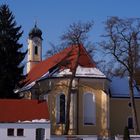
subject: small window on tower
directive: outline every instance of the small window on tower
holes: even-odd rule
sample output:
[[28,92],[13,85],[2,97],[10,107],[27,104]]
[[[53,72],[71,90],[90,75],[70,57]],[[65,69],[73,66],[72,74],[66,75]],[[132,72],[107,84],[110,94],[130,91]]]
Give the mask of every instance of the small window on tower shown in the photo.
[[39,47],[35,46],[35,53],[37,56],[38,52],[38,48]]

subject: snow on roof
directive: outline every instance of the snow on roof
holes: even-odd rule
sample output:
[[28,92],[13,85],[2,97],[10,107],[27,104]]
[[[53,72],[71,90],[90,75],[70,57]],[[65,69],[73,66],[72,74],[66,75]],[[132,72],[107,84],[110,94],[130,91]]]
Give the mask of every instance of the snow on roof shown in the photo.
[[76,75],[77,76],[81,77],[79,76],[84,77],[105,77],[103,78],[107,77],[98,69],[94,67],[89,67],[91,68],[87,67],[78,66],[77,68]]
[[[53,69],[55,70],[50,73],[48,72],[46,73],[41,77],[35,81],[34,81],[28,85],[26,87],[26,85],[20,89],[16,90],[15,93],[17,93],[31,89],[35,84],[37,80],[38,81],[52,77],[60,77],[58,78],[63,77],[70,75],[72,75],[72,71],[71,73],[70,69],[64,69],[59,71],[58,69]],[[93,78],[106,78],[106,77],[100,70],[96,68],[92,68],[91,66],[91,68],[78,66],[76,71],[76,75],[74,76],[78,77]]]
[[14,90],[14,93],[17,93],[29,90],[37,83],[34,81],[32,83],[28,84],[28,85],[23,87],[20,89],[18,89]]
[[[32,120],[30,121],[28,120],[22,121],[22,123],[26,123],[35,122],[39,123],[50,122],[48,119],[34,119],[36,120]],[[21,122],[20,120],[17,122]]]
[[[85,78],[92,77],[92,78],[95,77],[101,77],[106,78],[106,76],[98,69],[94,67],[95,68],[91,67],[83,67],[79,65],[76,70],[76,75],[74,76],[79,77],[87,77]],[[67,75],[71,75],[73,73],[69,70],[71,69],[65,69],[59,72],[54,74],[53,77],[62,77]]]
[[[111,79],[112,81],[110,84],[111,96],[114,97],[129,97],[129,81],[128,83],[129,77],[121,77],[123,78],[118,77],[114,77]],[[135,87],[134,86],[134,91],[135,97],[140,97],[140,91],[137,91],[139,90]]]
[[49,120],[49,113],[47,103],[46,101],[31,100],[23,99],[18,100],[16,99],[0,99],[0,121],[1,123],[16,122],[23,122],[29,120],[27,121],[42,120]]

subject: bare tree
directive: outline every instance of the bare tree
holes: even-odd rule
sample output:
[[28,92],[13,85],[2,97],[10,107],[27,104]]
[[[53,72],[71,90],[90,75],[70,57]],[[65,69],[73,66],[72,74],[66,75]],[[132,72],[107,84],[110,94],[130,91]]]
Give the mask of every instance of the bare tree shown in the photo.
[[63,41],[67,44],[69,45],[70,44],[84,44],[86,41],[88,37],[87,34],[91,29],[93,25],[93,21],[85,23],[83,23],[79,21],[80,22],[70,24],[67,30],[67,31],[62,34],[61,39]]
[[132,113],[134,125],[134,130],[135,134],[138,134],[139,132],[138,122],[137,118],[137,114],[135,105],[134,94],[134,76],[136,68],[139,66],[139,60],[140,56],[139,52],[140,46],[140,19],[134,18],[129,18],[123,19],[116,17],[110,17],[105,23],[105,29],[106,35],[103,35],[104,38],[105,36],[105,40],[101,43],[100,44],[108,54],[110,54],[114,57],[112,57],[115,61],[114,65],[114,69],[113,73],[117,74],[121,76],[128,75],[129,77],[129,87],[130,99],[132,107]]
[[46,57],[49,57],[59,52],[70,45],[77,44],[83,44],[86,48],[90,55],[93,56],[93,54],[95,51],[95,46],[92,42],[88,41],[88,34],[91,30],[93,25],[93,21],[88,22],[84,23],[83,23],[79,21],[80,22],[75,22],[69,25],[67,29],[60,37],[61,41],[62,41],[61,44],[55,45],[57,44],[50,43],[50,48],[46,53]]
[[[68,134],[70,125],[70,105],[71,101],[72,85],[73,81],[75,77],[76,71],[78,64],[78,62],[80,54],[80,48],[81,44],[85,45],[88,52],[92,55],[95,49],[94,50],[94,46],[91,42],[87,41],[88,39],[88,34],[90,30],[91,30],[93,25],[93,21],[89,22],[83,23],[79,21],[80,22],[70,24],[67,30],[63,33],[61,37],[60,36],[62,43],[59,45],[55,45],[51,43],[50,42],[51,48],[47,51],[46,56],[48,57],[55,54],[59,52],[65,48],[71,45],[75,45],[75,48],[76,46],[78,50],[77,52],[77,56],[75,60],[74,65],[71,71],[72,73],[70,77],[68,88],[68,92],[66,104],[66,121],[65,130],[64,134]],[[66,65],[62,64],[66,62],[62,62],[59,64],[64,66]],[[68,54],[67,57],[70,57],[68,56],[72,54]],[[73,51],[72,49],[71,51]],[[63,61],[65,61],[64,59]]]
[[93,25],[93,22],[89,22],[85,23],[77,22],[79,23],[74,23],[70,25],[67,31],[63,34],[61,38],[64,43],[68,45],[76,45],[74,46],[78,47],[77,57],[76,58],[74,67],[72,71],[72,75],[71,75],[69,83],[67,99],[66,106],[66,119],[65,132],[63,133],[68,134],[70,123],[70,104],[71,100],[72,86],[73,81],[75,77],[76,71],[78,64],[78,62],[80,54],[80,44],[84,44],[87,38],[88,38],[87,34],[91,29]]
[[47,50],[45,57],[47,58],[52,56],[57,53],[58,53],[64,49],[65,48],[66,48],[63,44],[59,45],[55,45],[55,44],[50,42],[49,45],[50,43],[50,48],[51,49]]

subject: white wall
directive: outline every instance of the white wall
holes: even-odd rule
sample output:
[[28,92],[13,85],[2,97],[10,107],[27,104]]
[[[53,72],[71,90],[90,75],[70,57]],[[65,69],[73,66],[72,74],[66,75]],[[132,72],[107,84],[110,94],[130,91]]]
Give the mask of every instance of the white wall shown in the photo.
[[[45,130],[45,140],[48,139],[50,139],[50,123],[0,123],[0,140],[35,140],[36,136],[36,129],[39,128],[44,128]],[[16,136],[17,132],[16,134],[17,128],[23,128],[24,130],[24,136]],[[14,128],[14,134],[16,135],[12,136],[7,136],[7,128]]]

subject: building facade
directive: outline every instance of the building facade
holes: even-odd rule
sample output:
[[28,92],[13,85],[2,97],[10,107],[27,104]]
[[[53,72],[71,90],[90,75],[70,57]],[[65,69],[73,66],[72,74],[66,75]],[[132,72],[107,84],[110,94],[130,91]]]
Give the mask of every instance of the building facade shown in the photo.
[[49,117],[48,106],[46,101],[39,102],[38,100],[27,100],[23,99],[19,100],[9,99],[10,100],[4,99],[2,100],[0,100],[0,114],[1,112],[0,119],[0,139],[3,140],[46,140],[50,140],[50,122]]
[[18,122],[14,123],[0,123],[0,135],[2,140],[50,140],[50,124],[47,122],[29,122],[31,123],[27,122]]
[[[113,79],[112,77],[112,81],[110,84],[111,97],[110,98],[110,131],[112,135],[116,135],[119,134],[123,135],[125,126],[127,126],[130,132],[130,134],[135,134],[134,131],[134,123],[132,113],[132,109],[129,94],[129,81],[128,83],[129,77],[120,78],[118,77],[114,77]],[[140,112],[139,108],[140,104],[140,92],[136,85],[135,87],[134,85],[134,91],[135,101],[137,116],[138,120],[138,124],[140,127]]]
[[[18,92],[20,96],[27,99],[31,99],[46,100],[48,103],[50,115],[51,127],[51,135],[63,135],[65,130],[66,117],[67,109],[67,104],[69,89],[71,81],[72,81],[70,97],[70,121],[69,134],[74,135],[87,135],[110,136],[119,134],[122,135],[124,130],[125,126],[128,126],[131,134],[134,134],[134,122],[133,124],[131,105],[129,100],[129,96],[128,79],[122,82],[122,78],[116,81],[114,79],[110,80],[97,68],[95,63],[90,56],[84,47],[80,44],[70,46],[49,58],[42,61],[41,56],[41,49],[38,49],[39,59],[37,59],[39,63],[32,68],[28,66],[28,71],[30,70],[25,80],[25,86],[21,88]],[[36,48],[32,49],[31,48],[37,45],[30,45],[33,43],[29,43],[29,48],[33,52],[29,54],[28,61],[30,57],[34,61],[36,61],[36,53],[33,53]],[[136,107],[140,106],[140,96],[138,91],[135,87]],[[31,38],[29,33],[30,42],[33,42],[36,37],[41,41],[41,37],[35,34]],[[140,127],[140,111],[137,109],[138,121]],[[36,46],[41,46],[41,42]],[[72,76],[75,70],[74,78]],[[34,63],[28,63],[29,65]]]
[[[72,73],[75,65],[77,65],[76,70],[76,74],[72,82],[71,96],[70,109],[70,123],[69,134],[80,135],[108,135],[109,125],[109,102],[108,85],[109,81],[103,73],[97,69],[94,62],[86,51],[82,45],[72,45],[59,53],[41,62],[34,67],[29,73],[26,79],[26,85],[20,91],[20,95],[25,98],[32,99],[47,100],[49,105],[51,124],[51,134],[62,135],[64,134],[64,131],[66,119],[66,114],[67,110],[66,109],[68,97],[68,91]],[[76,60],[79,53],[78,64],[76,64]]]

